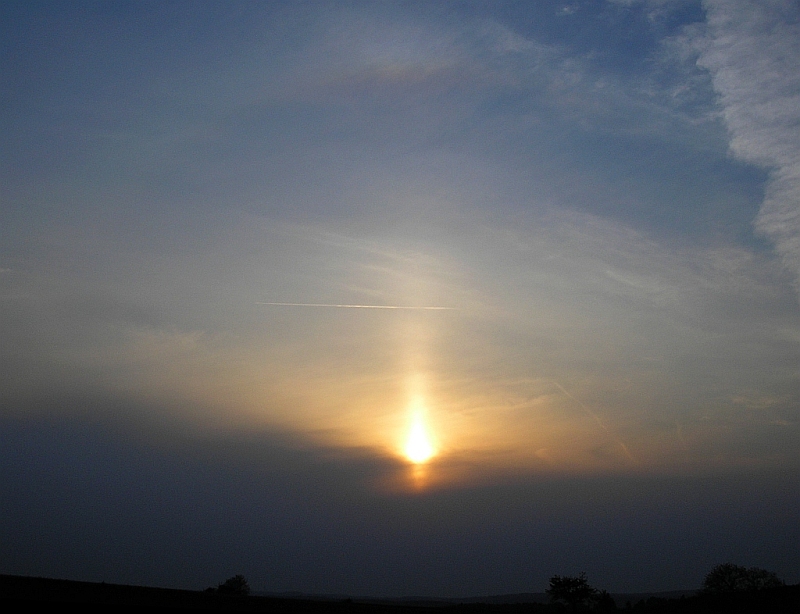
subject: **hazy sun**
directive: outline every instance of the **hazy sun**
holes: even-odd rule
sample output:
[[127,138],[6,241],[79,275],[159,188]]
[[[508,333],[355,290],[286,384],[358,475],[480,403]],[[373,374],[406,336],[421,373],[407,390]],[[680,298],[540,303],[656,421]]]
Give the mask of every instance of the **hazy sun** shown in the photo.
[[404,448],[404,452],[406,456],[412,463],[419,464],[425,463],[435,454],[435,450],[432,444],[424,421],[421,412],[415,412],[410,431]]

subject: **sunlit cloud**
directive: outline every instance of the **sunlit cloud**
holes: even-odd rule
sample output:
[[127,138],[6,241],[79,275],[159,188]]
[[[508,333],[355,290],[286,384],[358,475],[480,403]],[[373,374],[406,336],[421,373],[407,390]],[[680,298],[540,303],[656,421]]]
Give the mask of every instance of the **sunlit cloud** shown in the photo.
[[[191,270],[178,260],[162,271],[162,285],[177,310],[166,327],[125,322],[135,311],[96,301],[103,327],[86,324],[85,343],[64,346],[63,358],[74,381],[101,382],[105,390],[178,407],[186,420],[218,428],[275,428],[299,433],[320,445],[373,450],[376,455],[406,458],[410,433],[422,450],[413,404],[422,403],[427,444],[438,453],[426,471],[428,485],[483,479],[495,472],[553,472],[642,471],[649,467],[689,467],[707,464],[707,450],[725,449],[735,459],[735,433],[754,421],[795,423],[796,327],[780,271],[763,256],[742,248],[674,248],[642,233],[592,216],[557,212],[519,217],[508,227],[498,221],[462,226],[454,217],[451,233],[429,232],[427,238],[336,230],[267,226],[248,216],[221,233],[239,237],[235,249],[201,255],[186,254]],[[236,319],[216,319],[218,298],[195,303],[205,327],[194,329],[179,307],[217,266],[236,266],[237,275],[220,278],[215,293]],[[382,302],[301,303],[264,305],[252,296],[280,286],[283,294],[313,293]],[[20,334],[64,339],[59,321],[34,331],[24,322],[32,316],[23,304],[15,316]],[[425,297],[450,298],[459,309],[396,309],[422,305]],[[761,413],[730,421],[737,410],[759,406]],[[57,385],[59,368],[39,383],[45,388]],[[49,296],[38,281],[37,300]],[[290,276],[280,263],[293,262]],[[239,253],[249,254],[243,269]]]

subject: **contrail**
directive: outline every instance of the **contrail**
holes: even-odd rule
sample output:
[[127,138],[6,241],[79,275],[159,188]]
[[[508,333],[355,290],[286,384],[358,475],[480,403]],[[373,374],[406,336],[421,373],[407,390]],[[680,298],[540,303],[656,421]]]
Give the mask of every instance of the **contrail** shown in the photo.
[[273,302],[257,302],[257,305],[307,307],[330,308],[367,309],[409,310],[431,310],[435,311],[450,310],[458,310],[453,307],[433,306],[409,306],[387,305],[371,305],[349,304],[331,304],[309,303]]
[[581,407],[608,435],[614,439],[624,452],[627,457],[632,461],[638,464],[638,460],[633,456],[624,442],[609,429],[596,413],[578,399],[571,394],[560,384],[554,380],[550,380],[556,386],[569,398]]

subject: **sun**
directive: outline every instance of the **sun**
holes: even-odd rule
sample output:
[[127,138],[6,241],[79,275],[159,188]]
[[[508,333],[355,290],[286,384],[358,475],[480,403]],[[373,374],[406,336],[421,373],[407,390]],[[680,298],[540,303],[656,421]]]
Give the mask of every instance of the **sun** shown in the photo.
[[415,464],[424,464],[434,456],[436,451],[431,441],[421,412],[415,412],[411,427],[404,448],[404,452],[409,461]]

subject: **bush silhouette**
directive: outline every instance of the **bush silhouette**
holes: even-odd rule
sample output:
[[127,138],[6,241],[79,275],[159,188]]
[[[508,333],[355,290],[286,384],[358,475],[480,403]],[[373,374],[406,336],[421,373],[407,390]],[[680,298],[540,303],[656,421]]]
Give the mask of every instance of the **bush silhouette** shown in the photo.
[[250,594],[250,588],[248,583],[243,575],[236,575],[219,584],[217,592],[221,594],[234,595],[241,595],[245,596]]

